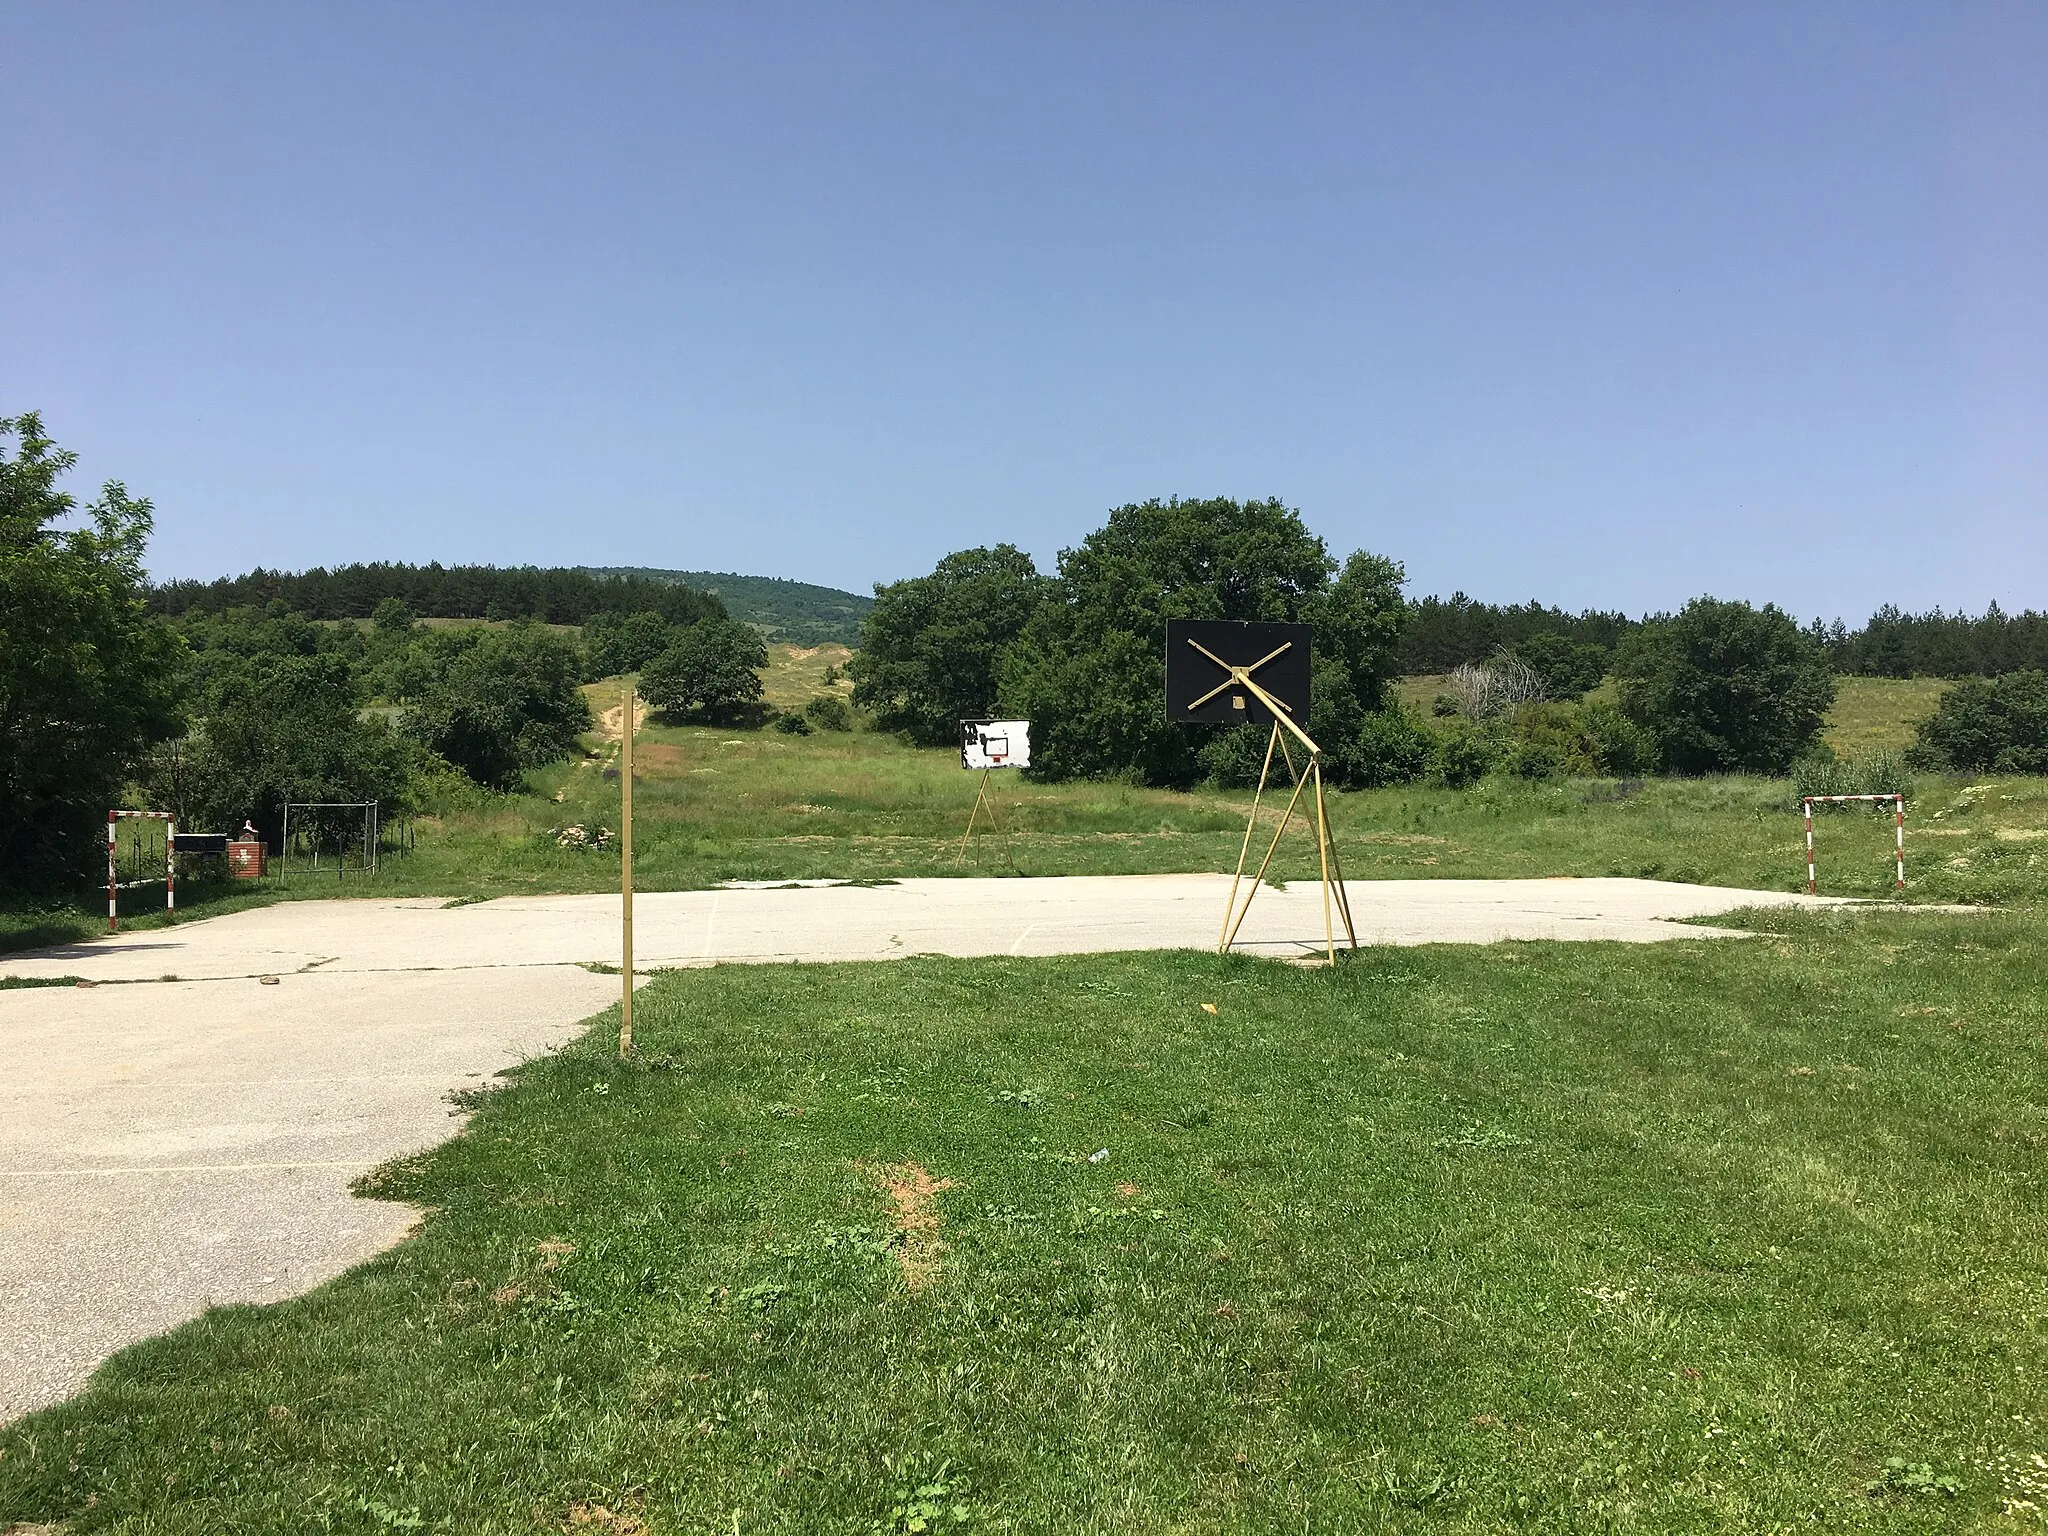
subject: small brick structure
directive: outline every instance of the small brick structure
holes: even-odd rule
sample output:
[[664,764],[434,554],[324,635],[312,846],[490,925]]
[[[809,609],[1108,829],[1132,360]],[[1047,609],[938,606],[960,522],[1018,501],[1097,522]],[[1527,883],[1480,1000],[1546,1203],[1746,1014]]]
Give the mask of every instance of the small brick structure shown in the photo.
[[236,879],[256,879],[264,877],[267,867],[267,848],[263,841],[256,839],[229,841],[226,849],[229,874]]

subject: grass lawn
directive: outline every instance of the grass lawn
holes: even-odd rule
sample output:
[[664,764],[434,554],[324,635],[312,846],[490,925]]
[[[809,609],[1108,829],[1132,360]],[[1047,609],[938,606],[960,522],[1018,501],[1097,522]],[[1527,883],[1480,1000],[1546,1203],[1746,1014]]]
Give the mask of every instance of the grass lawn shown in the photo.
[[1826,719],[1822,740],[1842,757],[1858,757],[1877,750],[1901,752],[1915,742],[1917,724],[1933,715],[1941,694],[1954,684],[1949,680],[1925,678],[1901,679],[1840,675],[1836,700]]
[[1330,973],[1188,954],[674,972],[649,984],[637,1014],[642,1062],[620,1065],[605,1018],[581,1044],[525,1067],[456,1140],[371,1182],[431,1211],[416,1239],[305,1297],[273,1308],[230,1307],[116,1357],[82,1397],[0,1432],[0,1522],[65,1520],[79,1532],[1569,1532],[2034,1530],[2048,1442],[2048,1218],[2039,1179],[2048,1133],[2048,936],[2036,916],[1776,916],[1767,940],[1368,951]]
[[[706,888],[725,880],[1176,872],[1232,868],[1241,846],[1249,792],[1172,792],[1101,783],[1044,785],[1001,774],[994,781],[1006,837],[979,838],[963,861],[959,844],[977,784],[951,751],[914,749],[869,731],[792,737],[775,732],[648,726],[637,745],[636,880],[643,890]],[[1631,875],[1780,890],[1804,888],[1803,833],[1792,788],[1786,782],[1735,777],[1641,783],[1489,781],[1467,792],[1409,786],[1330,797],[1346,874],[1358,879]],[[477,797],[418,823],[418,849],[385,861],[377,877],[309,875],[252,892],[222,878],[180,880],[180,912],[193,917],[279,897],[439,895],[450,898],[617,889],[617,853],[558,847],[551,828],[618,821],[618,789],[599,755],[534,775],[534,794]],[[1962,777],[1921,776],[1908,819],[1908,899],[2037,904],[2048,891],[2048,780],[2015,778],[1974,786]],[[1890,815],[1860,811],[1826,816],[1819,829],[1822,890],[1839,895],[1888,896],[1892,879]],[[0,951],[63,942],[105,930],[97,896],[71,907],[0,914]],[[124,893],[124,927],[161,924],[161,888]],[[1312,844],[1299,833],[1283,842],[1279,878],[1311,877]]]

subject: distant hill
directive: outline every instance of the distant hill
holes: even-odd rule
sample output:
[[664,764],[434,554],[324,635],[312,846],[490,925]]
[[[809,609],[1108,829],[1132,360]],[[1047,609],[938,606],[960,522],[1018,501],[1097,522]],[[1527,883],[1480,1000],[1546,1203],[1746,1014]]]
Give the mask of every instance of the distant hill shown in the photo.
[[665,570],[648,568],[585,568],[595,575],[624,577],[680,585],[717,595],[733,617],[758,627],[769,640],[808,646],[829,642],[858,646],[860,622],[874,599],[844,591],[785,579],[725,573]]

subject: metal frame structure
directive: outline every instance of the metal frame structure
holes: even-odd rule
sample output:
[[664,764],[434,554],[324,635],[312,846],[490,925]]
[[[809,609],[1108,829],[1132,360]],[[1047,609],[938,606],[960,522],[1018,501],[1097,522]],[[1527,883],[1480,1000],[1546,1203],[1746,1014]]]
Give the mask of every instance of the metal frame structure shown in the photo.
[[[1341,919],[1351,949],[1359,947],[1334,841],[1330,834],[1318,746],[1292,717],[1290,710],[1250,675],[1291,647],[1291,643],[1243,667],[1227,662],[1191,638],[1186,642],[1226,673],[1225,681],[1188,706],[1190,712],[1234,685],[1245,689],[1272,713],[1274,720],[1230,893],[1217,952],[1228,952],[1260,886],[1273,856],[1309,783],[1313,780],[1315,811],[1313,825],[1319,858],[1325,926],[1326,962],[1335,964],[1333,912]],[[1240,908],[1237,897],[1276,747],[1280,751],[1293,783],[1293,793]],[[1307,750],[1306,767],[1297,769],[1282,728]]]
[[[109,934],[118,932],[118,892],[123,889],[135,888],[162,881],[166,886],[166,912],[175,921],[176,826],[174,813],[161,811],[109,809],[107,824],[107,877]],[[166,823],[165,846],[165,870],[162,876],[148,876],[124,882],[118,880],[116,832],[118,822],[125,819],[158,820]]]
[[[289,802],[285,804],[279,856],[279,877],[289,879],[291,851],[291,820],[293,811],[360,810],[363,817],[363,872],[375,873],[379,864],[378,854],[382,826],[379,800],[364,802]],[[345,873],[345,853],[336,859],[337,879]],[[316,842],[313,853],[313,870],[318,871],[318,847]]]
[[1804,815],[1809,886],[1809,894],[1817,894],[1813,808],[1816,803],[1893,802],[1895,809],[1895,889],[1901,892],[1905,889],[1903,839],[1905,811],[1905,796],[1901,793],[1893,793],[1803,796],[1801,802]]

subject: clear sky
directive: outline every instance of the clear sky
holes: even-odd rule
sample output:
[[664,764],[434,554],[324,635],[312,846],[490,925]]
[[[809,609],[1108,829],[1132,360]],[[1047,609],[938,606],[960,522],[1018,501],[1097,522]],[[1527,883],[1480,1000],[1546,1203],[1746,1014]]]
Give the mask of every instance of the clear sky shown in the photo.
[[381,559],[724,568],[853,588],[922,571],[949,549],[1010,539],[1048,563],[1117,504],[1156,495],[1281,496],[1341,553],[1362,545],[1406,561],[1413,591],[1656,610],[1706,590],[1858,622],[1875,604],[2048,607],[2048,4],[1989,4],[1050,4],[56,5],[0,3],[0,416],[35,407],[82,462],[74,490],[116,475],[157,503],[159,576]]

